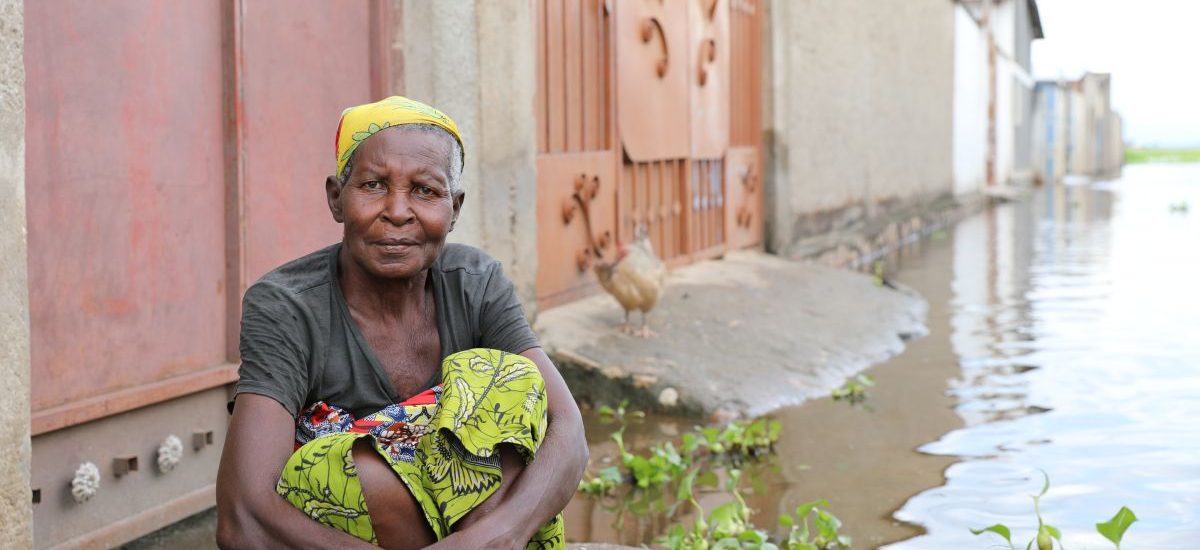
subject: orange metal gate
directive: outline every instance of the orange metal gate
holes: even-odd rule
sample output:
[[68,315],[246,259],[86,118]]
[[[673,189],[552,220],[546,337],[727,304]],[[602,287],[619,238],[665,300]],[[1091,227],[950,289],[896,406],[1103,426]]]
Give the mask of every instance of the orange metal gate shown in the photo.
[[[224,385],[235,378],[241,290],[271,267],[337,240],[340,230],[330,219],[324,199],[324,177],[332,171],[332,139],[340,109],[382,94],[388,84],[388,40],[370,22],[388,23],[389,2],[296,5],[283,0],[200,2],[47,0],[25,5],[27,218],[28,222],[35,545],[110,546],[211,505],[216,462],[226,421]],[[93,500],[80,504],[72,499],[69,482],[81,462],[92,462],[100,468],[101,486]],[[173,473],[155,471],[155,449],[170,434],[183,439],[184,458]]]
[[646,226],[658,254],[671,266],[720,255],[729,249],[756,245],[762,241],[761,142],[761,0],[534,0],[537,35],[538,197],[539,305],[551,307],[591,293],[595,287],[588,250],[592,241],[611,259],[617,242],[629,242],[638,226]]

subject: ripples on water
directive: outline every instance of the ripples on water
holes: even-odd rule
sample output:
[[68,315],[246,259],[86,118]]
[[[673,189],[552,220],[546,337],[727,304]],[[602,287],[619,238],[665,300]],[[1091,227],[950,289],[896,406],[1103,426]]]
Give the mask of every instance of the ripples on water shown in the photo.
[[[1110,547],[1092,528],[1127,504],[1141,519],[1126,536],[1130,548],[1200,548],[1200,288],[1200,165],[1129,166],[1121,180],[1084,187],[1046,188],[1033,203],[1007,206],[959,225],[954,231],[955,267],[951,342],[962,372],[949,386],[965,426],[919,448],[924,453],[962,458],[945,471],[946,483],[912,497],[894,517],[926,527],[928,533],[887,548],[984,548],[966,529],[1004,522],[1023,536],[1037,529],[1028,495],[1040,489],[1039,467],[1049,472],[1054,486],[1042,502],[1043,516],[1060,528],[1070,546]],[[1171,213],[1170,204],[1189,201],[1192,213]]]
[[[1200,549],[1200,260],[1200,164],[1129,166],[1119,181],[1072,187],[1042,187],[1030,201],[997,207],[958,223],[943,240],[927,241],[901,255],[895,279],[919,291],[930,302],[929,335],[910,343],[905,353],[868,371],[878,380],[865,409],[821,399],[778,412],[786,430],[778,445],[779,465],[760,472],[764,485],[748,498],[759,526],[772,526],[779,514],[808,499],[827,498],[860,549],[886,545],[889,550],[995,548],[999,538],[971,536],[967,528],[1008,523],[1021,548],[1037,527],[1029,495],[1040,489],[1042,468],[1050,474],[1053,488],[1042,500],[1043,517],[1061,529],[1069,548],[1111,548],[1093,529],[1126,504],[1141,518],[1126,535],[1126,548]],[[577,498],[567,510],[569,539],[650,543],[671,521],[639,513],[620,522],[599,503]],[[654,419],[628,435],[635,447],[676,436],[691,424],[687,419]],[[615,453],[602,430],[588,428],[595,461]],[[1170,204],[1188,201],[1191,213],[1171,213]],[[720,501],[710,496],[704,504],[709,509]]]

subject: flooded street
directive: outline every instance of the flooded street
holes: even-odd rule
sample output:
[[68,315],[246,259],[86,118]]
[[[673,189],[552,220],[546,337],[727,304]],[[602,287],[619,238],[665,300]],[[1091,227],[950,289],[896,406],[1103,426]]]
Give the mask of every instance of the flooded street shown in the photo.
[[[911,342],[903,354],[867,371],[877,383],[861,406],[821,399],[773,414],[785,424],[775,460],[750,469],[758,482],[747,498],[759,526],[774,527],[776,517],[805,501],[826,497],[858,548],[921,549],[990,548],[1002,542],[995,536],[974,537],[967,528],[1003,523],[1013,528],[1014,541],[1021,548],[1038,525],[1029,497],[1041,488],[1041,468],[1053,483],[1040,508],[1045,520],[1061,529],[1068,548],[1110,548],[1093,528],[1125,505],[1141,519],[1125,536],[1127,548],[1200,548],[1200,274],[1200,164],[1128,166],[1120,180],[1081,186],[1042,186],[1029,201],[993,207],[889,258],[889,278],[917,291],[929,301],[929,335]],[[568,539],[632,543],[651,542],[670,521],[647,511],[617,516],[618,504],[577,496],[568,509]],[[658,440],[675,439],[693,423],[687,420],[655,418],[631,427],[625,439],[636,449]],[[616,451],[606,437],[612,428],[590,424],[594,470]],[[715,492],[701,499],[707,509],[727,497]]]

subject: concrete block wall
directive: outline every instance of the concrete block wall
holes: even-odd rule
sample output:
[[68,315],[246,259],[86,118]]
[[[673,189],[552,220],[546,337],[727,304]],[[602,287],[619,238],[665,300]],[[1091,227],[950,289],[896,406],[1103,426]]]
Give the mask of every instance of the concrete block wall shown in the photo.
[[529,315],[533,313],[537,264],[535,212],[536,204],[536,147],[534,97],[536,93],[533,20],[530,3],[522,0],[485,1],[481,0],[395,0],[396,9],[402,10],[403,29],[398,29],[403,56],[402,93],[435,106],[454,118],[463,134],[466,151],[464,178],[467,197],[451,240],[482,248],[504,263],[506,272],[513,281]]
[[0,259],[0,330],[0,379],[4,382],[5,396],[0,402],[0,417],[7,419],[0,423],[0,448],[4,449],[5,460],[0,461],[0,539],[5,547],[24,548],[32,546],[31,526],[29,389],[30,367],[24,175],[24,127],[25,121],[23,39],[23,5],[21,0],[0,0]]
[[943,0],[771,0],[766,3],[766,76],[764,92],[767,153],[766,190],[768,249],[779,251],[796,240],[879,214],[888,204],[927,199],[953,191],[952,149],[954,86],[954,3]]

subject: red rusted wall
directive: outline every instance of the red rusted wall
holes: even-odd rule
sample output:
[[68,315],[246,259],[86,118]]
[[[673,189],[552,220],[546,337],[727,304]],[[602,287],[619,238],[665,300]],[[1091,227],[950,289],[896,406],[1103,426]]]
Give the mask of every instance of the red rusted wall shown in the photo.
[[294,2],[282,0],[256,0],[245,4],[244,32],[245,194],[246,281],[250,282],[280,264],[340,239],[340,227],[333,222],[325,202],[324,181],[335,170],[334,136],[342,108],[371,101],[370,48],[367,2],[334,3],[326,2],[305,3],[300,10]]
[[32,356],[32,407],[35,411],[176,375],[224,361],[226,312],[222,295],[225,279],[220,4],[216,2],[103,2],[57,0],[30,2],[25,6],[26,82],[26,175]]

